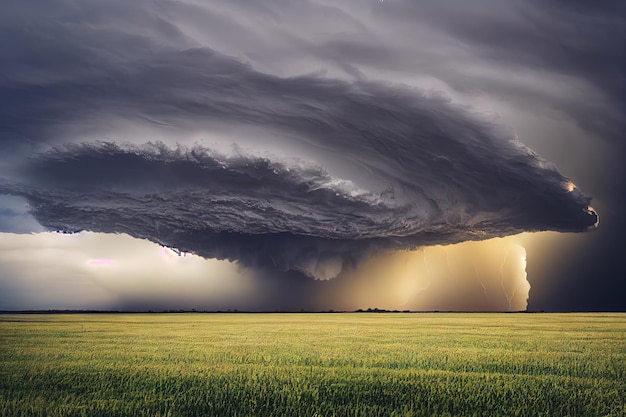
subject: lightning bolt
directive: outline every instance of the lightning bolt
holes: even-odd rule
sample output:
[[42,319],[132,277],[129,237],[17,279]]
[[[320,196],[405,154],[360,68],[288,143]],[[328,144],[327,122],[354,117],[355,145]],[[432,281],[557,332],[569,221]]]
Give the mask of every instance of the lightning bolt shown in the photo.
[[[521,259],[520,260],[522,268],[521,268],[524,278],[524,282],[526,282],[530,287],[530,285],[527,280],[527,274],[526,269],[527,263],[525,254],[519,258]],[[517,290],[521,287],[519,283],[513,287],[513,290],[511,296],[511,300],[515,299],[515,295],[517,294]],[[525,248],[522,247],[522,248],[526,254]]]
[[526,309],[528,305],[528,297],[530,289],[530,284],[528,281],[528,275],[526,270],[527,264],[526,251],[524,247],[522,247],[524,253],[521,258],[522,267],[524,282],[527,286],[526,293],[526,299],[524,307],[524,309]]
[[482,281],[479,274],[475,263],[473,259],[472,258],[472,263],[476,278],[477,278],[483,290],[483,292],[486,296],[487,294],[487,290],[485,285]]
[[511,299],[507,293],[505,288],[504,281],[504,274],[503,269],[505,264],[508,257],[508,250],[505,246],[505,255],[500,267],[501,275],[501,286],[508,303],[508,308],[510,312],[511,308]]
[[426,272],[428,280],[428,284],[419,291],[419,293],[426,291],[429,288],[433,281],[430,273],[430,269],[427,260],[426,254],[426,250],[424,247],[422,250],[423,256],[423,260],[426,270]]

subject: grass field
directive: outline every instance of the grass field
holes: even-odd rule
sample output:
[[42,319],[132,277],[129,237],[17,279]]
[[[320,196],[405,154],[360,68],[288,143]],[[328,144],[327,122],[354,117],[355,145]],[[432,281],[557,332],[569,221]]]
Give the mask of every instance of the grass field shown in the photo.
[[388,313],[312,314],[183,314],[8,315],[0,315],[0,416],[368,416],[626,416],[626,314],[408,314]]

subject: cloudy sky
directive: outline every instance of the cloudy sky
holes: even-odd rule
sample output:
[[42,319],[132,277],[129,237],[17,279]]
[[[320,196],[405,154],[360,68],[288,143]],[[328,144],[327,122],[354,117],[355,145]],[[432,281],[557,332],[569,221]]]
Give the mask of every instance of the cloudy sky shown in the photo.
[[0,309],[171,309],[310,310],[374,308],[435,310],[626,310],[622,245],[626,207],[626,121],[626,6],[620,1],[418,1],[414,0],[92,1],[3,1],[0,15]]

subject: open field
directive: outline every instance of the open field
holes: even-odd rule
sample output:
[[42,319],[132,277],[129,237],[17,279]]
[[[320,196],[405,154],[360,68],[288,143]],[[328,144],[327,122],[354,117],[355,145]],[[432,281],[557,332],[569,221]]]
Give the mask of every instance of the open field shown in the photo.
[[6,416],[368,416],[626,416],[626,314],[451,314],[346,313],[342,314],[104,314],[82,315],[0,315],[0,415]]

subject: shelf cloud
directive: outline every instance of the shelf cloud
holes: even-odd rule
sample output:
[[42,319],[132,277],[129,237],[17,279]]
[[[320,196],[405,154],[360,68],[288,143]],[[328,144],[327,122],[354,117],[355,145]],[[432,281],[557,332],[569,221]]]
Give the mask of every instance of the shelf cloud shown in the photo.
[[[322,161],[299,158],[275,158],[248,154],[236,147],[228,156],[201,146],[172,148],[160,143],[139,146],[102,143],[62,146],[27,159],[15,169],[20,181],[5,183],[0,191],[26,197],[38,222],[50,229],[68,231],[87,230],[112,233],[124,233],[209,258],[236,260],[247,266],[273,267],[282,270],[298,270],[317,279],[335,278],[345,266],[354,264],[372,251],[398,249],[489,238],[537,230],[583,231],[597,224],[597,215],[588,207],[589,199],[569,185],[569,181],[527,148],[442,101],[417,95],[386,101],[392,92],[378,91],[376,95],[353,91],[344,111],[323,112],[319,106],[316,111],[292,112],[292,126],[300,126],[300,122],[327,123],[325,135],[299,131],[311,143],[316,143],[353,164],[371,186],[360,185],[359,178],[339,178],[326,170]],[[367,126],[352,115],[369,112]],[[280,120],[285,115],[277,112],[270,115]]]

